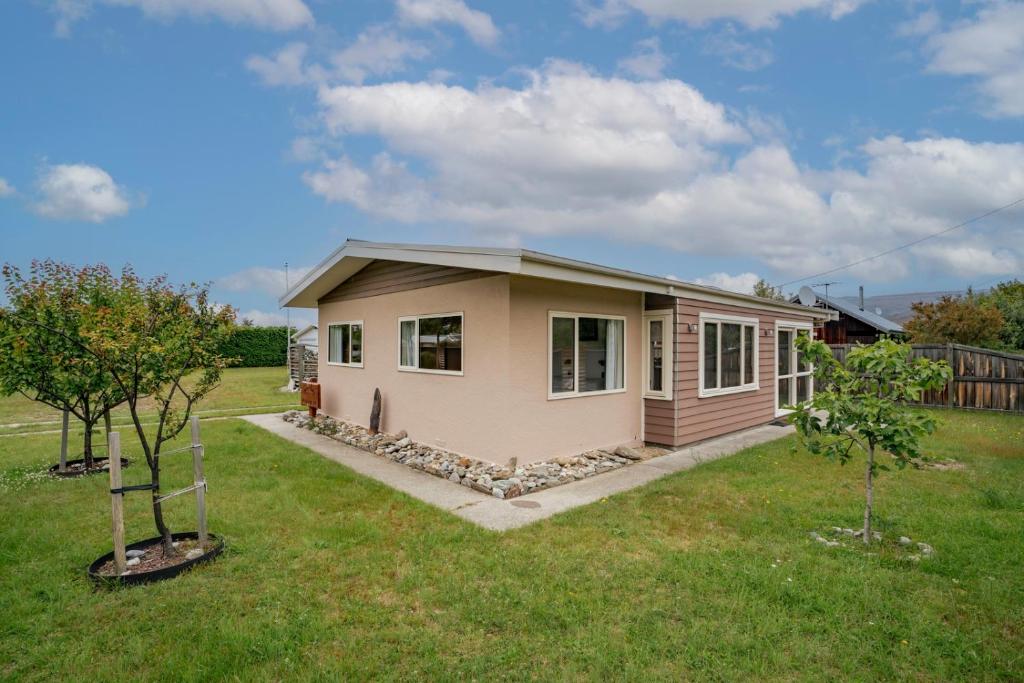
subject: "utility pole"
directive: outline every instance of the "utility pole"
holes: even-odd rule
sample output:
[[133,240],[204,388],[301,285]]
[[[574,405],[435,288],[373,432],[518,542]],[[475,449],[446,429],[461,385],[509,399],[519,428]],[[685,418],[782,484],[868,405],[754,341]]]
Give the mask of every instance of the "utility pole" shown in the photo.
[[[290,327],[290,307],[286,307],[286,366],[288,373],[288,385],[291,389],[293,381],[291,374],[291,345],[292,343]],[[289,266],[287,261],[284,265],[285,275],[285,282],[286,284],[285,295],[290,288],[289,279]]]

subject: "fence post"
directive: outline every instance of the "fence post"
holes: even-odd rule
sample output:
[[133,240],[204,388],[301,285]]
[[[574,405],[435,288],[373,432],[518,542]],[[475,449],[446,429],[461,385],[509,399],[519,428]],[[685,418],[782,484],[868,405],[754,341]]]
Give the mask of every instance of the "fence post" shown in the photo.
[[69,437],[69,409],[64,408],[62,418],[62,425],[60,455],[58,468],[61,473],[66,472],[67,462],[68,441]]
[[125,533],[123,511],[123,493],[118,490],[122,488],[121,463],[121,453],[119,437],[119,433],[111,431],[108,435],[108,459],[110,478],[112,513],[112,528],[114,559],[117,575],[123,574],[127,569],[127,562],[124,537]]
[[952,343],[946,343],[946,359],[948,363],[953,370],[953,375],[947,383],[947,408],[951,408],[955,407],[954,393],[956,386],[957,369],[954,365],[954,349]]
[[197,524],[198,540],[201,546],[205,546],[207,539],[207,531],[205,497],[206,489],[203,468],[203,460],[204,448],[201,443],[200,436],[199,420],[198,416],[191,416],[191,431],[194,479],[197,508]]

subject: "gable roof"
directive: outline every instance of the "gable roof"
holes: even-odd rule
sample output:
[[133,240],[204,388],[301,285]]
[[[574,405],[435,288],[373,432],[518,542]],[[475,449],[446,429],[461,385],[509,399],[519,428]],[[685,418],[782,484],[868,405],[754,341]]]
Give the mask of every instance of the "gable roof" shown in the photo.
[[868,310],[861,310],[858,303],[852,302],[845,298],[831,297],[827,300],[820,294],[815,292],[819,304],[840,312],[885,333],[903,333],[903,328],[900,324]]
[[300,339],[311,332],[317,331],[318,328],[316,324],[308,324],[307,326],[296,332],[292,336],[293,341]]
[[314,268],[279,300],[281,306],[315,308],[319,299],[376,259],[439,265],[534,277],[690,298],[716,303],[783,312],[799,313],[824,319],[828,316],[820,310],[798,304],[776,301],[701,285],[609,267],[519,248],[476,247],[381,243],[349,239]]

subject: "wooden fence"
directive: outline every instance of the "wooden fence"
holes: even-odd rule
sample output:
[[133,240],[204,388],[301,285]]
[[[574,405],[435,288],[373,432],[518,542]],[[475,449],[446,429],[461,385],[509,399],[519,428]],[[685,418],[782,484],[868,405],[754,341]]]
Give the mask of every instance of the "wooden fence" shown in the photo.
[[318,350],[316,346],[309,346],[302,344],[295,344],[291,346],[289,361],[289,375],[296,385],[307,379],[318,376]]
[[[924,357],[933,360],[946,360],[954,370],[954,377],[942,390],[926,392],[921,401],[922,405],[955,408],[987,410],[1024,413],[1024,356],[958,344],[913,344],[912,358]],[[845,361],[846,354],[853,345],[847,344],[830,345],[834,356],[841,362]]]

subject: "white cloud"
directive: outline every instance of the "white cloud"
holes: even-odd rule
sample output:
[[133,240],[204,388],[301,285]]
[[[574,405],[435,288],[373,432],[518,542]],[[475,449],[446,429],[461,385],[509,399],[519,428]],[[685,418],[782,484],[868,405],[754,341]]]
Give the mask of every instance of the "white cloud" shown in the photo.
[[[282,296],[286,290],[286,273],[283,268],[251,267],[220,278],[215,283],[218,288],[233,292],[258,292],[270,295],[276,298]],[[297,283],[311,271],[311,267],[301,267],[289,267],[287,278],[288,285],[293,286]]]
[[723,272],[716,272],[702,278],[697,278],[693,281],[697,284],[711,286],[726,290],[740,293],[751,294],[754,286],[761,278],[757,274],[750,272],[746,272],[734,275]]
[[390,29],[382,26],[377,26],[369,28],[358,36],[354,43],[334,54],[331,59],[335,72],[345,81],[360,83],[369,76],[380,76],[399,72],[405,70],[407,61],[421,59],[429,55],[429,50],[421,44],[402,37]]
[[770,42],[765,41],[765,45],[759,45],[740,39],[735,28],[730,24],[722,31],[709,35],[705,40],[703,46],[704,54],[716,56],[721,59],[724,64],[745,71],[755,71],[766,67],[774,61],[774,54],[771,48]]
[[45,167],[40,174],[37,186],[39,197],[34,206],[35,211],[44,217],[62,220],[81,220],[99,223],[111,218],[126,214],[132,206],[126,190],[114,182],[113,178],[101,168],[85,164],[59,164]]
[[354,83],[361,83],[370,76],[385,76],[406,70],[408,61],[421,59],[429,55],[429,50],[422,44],[402,37],[386,26],[370,26],[358,35],[353,43],[328,55],[327,64],[307,63],[308,45],[299,41],[286,45],[271,56],[253,55],[246,60],[246,67],[258,75],[265,85],[272,86],[300,86],[339,81]]
[[421,27],[441,23],[448,23],[460,26],[475,43],[484,46],[494,46],[500,38],[500,32],[487,13],[472,9],[462,0],[397,0],[398,18],[404,23]]
[[[278,326],[284,326],[288,320],[287,312],[283,310],[269,312],[256,309],[250,309],[243,312],[239,312],[237,318],[239,322],[246,320],[251,321],[254,325],[259,327]],[[293,332],[300,330],[310,324],[309,320],[293,312],[291,317],[290,324],[294,328]]]
[[632,12],[638,12],[646,16],[651,22],[678,21],[693,26],[701,26],[717,20],[734,20],[752,29],[775,28],[781,19],[805,11],[823,12],[835,20],[854,11],[868,0],[631,0],[577,0],[583,22],[589,26],[615,26]]
[[[850,150],[852,165],[828,169],[800,167],[770,122],[752,115],[739,118],[680,80],[636,81],[600,77],[574,64],[552,62],[528,74],[522,87],[500,87],[484,83],[471,90],[454,85],[398,82],[371,86],[320,87],[319,102],[327,134],[341,139],[350,134],[377,137],[385,149],[365,165],[347,157],[334,158],[303,177],[312,190],[329,201],[349,203],[372,215],[405,222],[440,221],[474,227],[489,240],[510,235],[595,235],[694,253],[757,258],[773,271],[797,275],[823,270],[923,236],[1024,195],[1024,144],[971,142],[955,138],[875,139]],[[857,274],[891,280],[914,268],[947,269],[949,258],[938,251],[961,248],[952,237],[936,241],[934,250],[910,250],[858,267]],[[999,268],[1021,258],[1021,241],[1008,238],[1010,217],[993,217],[991,235],[972,227],[973,247],[982,251],[960,267]]]
[[1024,2],[996,2],[981,7],[975,19],[959,23],[947,31],[933,35],[927,42],[926,49],[930,56],[929,70],[936,73],[973,77],[978,79],[978,89],[987,100],[987,113],[996,117],[1024,117]]
[[660,42],[657,37],[651,37],[637,42],[634,53],[630,56],[619,60],[618,66],[620,70],[638,77],[651,80],[661,78],[664,69],[668,66],[669,58],[661,51]]
[[15,192],[15,188],[7,182],[5,178],[0,178],[0,198],[1,198],[13,195]]
[[941,18],[938,12],[934,8],[930,8],[917,15],[897,25],[895,32],[897,36],[905,37],[922,36],[929,35],[935,32],[941,25]]
[[219,19],[231,24],[244,24],[263,29],[282,31],[295,29],[314,24],[313,14],[302,0],[57,0],[50,8],[57,18],[55,30],[59,35],[67,35],[72,25],[86,15],[97,4],[121,7],[136,7],[147,17],[162,20],[170,20],[185,15],[195,19]]

